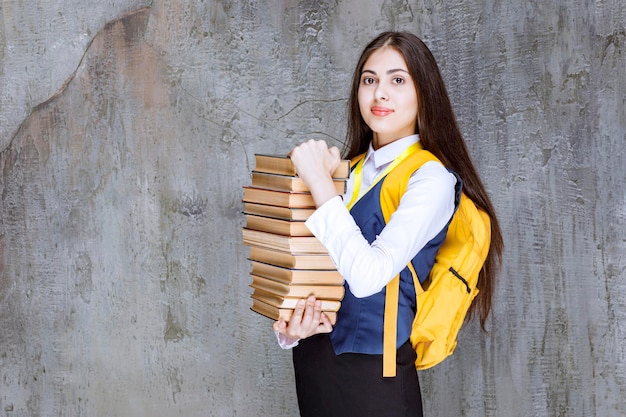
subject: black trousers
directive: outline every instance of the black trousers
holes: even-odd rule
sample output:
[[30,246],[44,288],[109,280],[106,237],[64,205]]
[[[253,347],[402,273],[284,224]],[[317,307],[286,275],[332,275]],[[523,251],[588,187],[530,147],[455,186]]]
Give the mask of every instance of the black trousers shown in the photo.
[[382,378],[382,355],[373,355],[349,353],[335,355],[328,334],[314,336],[303,340],[293,350],[293,359],[299,408],[301,417],[423,417],[420,387],[415,364],[416,354],[408,342],[399,348],[397,352],[396,378]]

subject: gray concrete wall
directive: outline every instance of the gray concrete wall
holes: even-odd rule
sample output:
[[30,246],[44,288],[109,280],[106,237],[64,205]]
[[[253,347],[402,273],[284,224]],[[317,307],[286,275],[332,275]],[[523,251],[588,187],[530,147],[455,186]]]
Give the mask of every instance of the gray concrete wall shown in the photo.
[[241,187],[248,183],[254,152],[284,152],[309,136],[340,144],[344,134],[344,109],[352,66],[363,45],[382,29],[408,29],[420,35],[432,49],[441,66],[464,134],[500,215],[507,247],[489,335],[480,334],[474,322],[463,328],[458,349],[448,361],[421,374],[426,416],[626,416],[626,166],[625,161],[626,117],[626,11],[621,0],[530,2],[511,0],[453,2],[427,1],[165,1],[5,1],[0,6],[0,416],[297,416],[290,354],[277,348],[267,320],[249,311],[247,248],[241,244]]

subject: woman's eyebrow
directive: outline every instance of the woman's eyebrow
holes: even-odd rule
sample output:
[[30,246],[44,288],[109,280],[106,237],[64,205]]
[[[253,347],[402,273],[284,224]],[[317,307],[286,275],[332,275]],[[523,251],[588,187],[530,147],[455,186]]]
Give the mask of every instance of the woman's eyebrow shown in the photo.
[[408,73],[408,71],[402,68],[397,68],[395,69],[391,69],[386,72],[388,76],[389,75],[392,74],[396,72],[403,72]]
[[[395,68],[397,69],[391,69],[386,71],[387,76],[396,72],[403,72],[408,73],[408,71],[404,69],[400,68]],[[370,73],[374,75],[376,75],[378,74],[374,71],[369,69],[364,69],[362,72],[362,74],[366,73]]]

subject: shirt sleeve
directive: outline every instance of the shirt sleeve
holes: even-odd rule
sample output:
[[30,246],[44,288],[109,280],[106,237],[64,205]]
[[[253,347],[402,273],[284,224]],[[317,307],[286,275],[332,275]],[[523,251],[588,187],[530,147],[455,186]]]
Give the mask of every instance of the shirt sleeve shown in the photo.
[[279,345],[282,349],[290,349],[298,345],[300,339],[291,339],[283,334],[275,331],[276,338]]
[[450,173],[440,163],[431,161],[426,163],[411,176],[405,193],[387,225],[370,245],[363,236],[359,228],[339,196],[330,199],[315,211],[306,222],[307,227],[326,247],[338,270],[350,286],[351,292],[357,297],[367,297],[380,291],[393,279],[424,246],[440,232],[450,219],[454,211],[454,204],[456,177]]

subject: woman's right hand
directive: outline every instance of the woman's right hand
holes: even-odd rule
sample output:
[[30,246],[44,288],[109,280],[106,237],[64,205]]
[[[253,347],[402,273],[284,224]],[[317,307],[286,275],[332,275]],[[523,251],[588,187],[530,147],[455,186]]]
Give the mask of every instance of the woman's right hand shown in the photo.
[[307,185],[314,199],[316,206],[319,207],[331,198],[337,196],[337,192],[332,179],[332,174],[339,165],[341,160],[340,152],[337,147],[333,147],[329,148],[325,141],[311,139],[295,147],[289,154],[298,174]]
[[331,323],[327,316],[321,310],[321,302],[311,296],[306,299],[300,299],[288,323],[284,321],[276,321],[273,325],[273,330],[289,338],[289,342],[294,342],[297,340],[306,338],[316,334],[325,333],[330,333],[333,328]]

